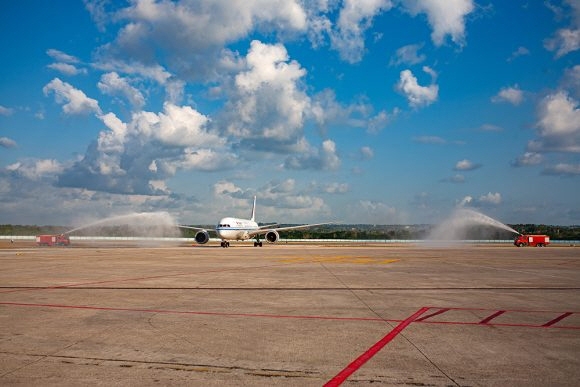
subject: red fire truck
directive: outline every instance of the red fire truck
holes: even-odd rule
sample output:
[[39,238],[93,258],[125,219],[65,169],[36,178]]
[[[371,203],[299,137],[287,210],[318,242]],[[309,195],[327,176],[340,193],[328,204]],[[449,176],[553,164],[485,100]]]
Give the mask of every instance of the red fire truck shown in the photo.
[[58,235],[40,235],[36,236],[36,242],[38,246],[66,246],[70,245],[70,240],[68,236],[64,234]]
[[544,247],[550,244],[550,240],[549,236],[545,235],[518,235],[514,240],[514,245],[521,247],[525,246],[540,247]]

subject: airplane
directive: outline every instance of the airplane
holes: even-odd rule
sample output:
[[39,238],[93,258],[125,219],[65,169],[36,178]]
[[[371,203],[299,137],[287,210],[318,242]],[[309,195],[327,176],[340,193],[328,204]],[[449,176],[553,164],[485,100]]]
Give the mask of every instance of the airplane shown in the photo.
[[197,230],[195,237],[196,244],[205,244],[210,240],[209,232],[215,232],[221,240],[221,247],[226,248],[230,246],[230,240],[242,241],[255,238],[254,247],[262,247],[263,245],[260,239],[260,235],[264,235],[264,239],[269,243],[276,243],[279,239],[278,231],[283,231],[295,229],[299,229],[331,224],[332,222],[327,223],[309,224],[296,226],[282,227],[275,227],[277,224],[271,224],[259,226],[255,220],[256,196],[254,196],[250,219],[243,219],[232,217],[226,217],[221,219],[214,230],[208,230],[207,229],[181,225],[178,227],[183,228]]

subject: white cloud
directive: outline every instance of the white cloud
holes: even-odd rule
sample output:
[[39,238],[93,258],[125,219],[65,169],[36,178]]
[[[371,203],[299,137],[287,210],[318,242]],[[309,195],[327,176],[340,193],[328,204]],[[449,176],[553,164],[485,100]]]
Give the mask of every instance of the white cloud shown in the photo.
[[448,35],[454,43],[460,46],[465,45],[465,19],[475,8],[474,4],[472,0],[403,0],[403,3],[411,14],[415,16],[421,13],[426,14],[432,30],[431,38],[434,43],[439,46],[443,44]]
[[409,65],[413,65],[424,62],[426,60],[426,56],[423,54],[419,54],[419,50],[423,47],[423,44],[413,44],[401,47],[396,51],[395,56],[391,60],[389,65],[394,66],[404,64]]
[[[417,79],[410,70],[403,70],[400,74],[400,79],[397,85],[397,90],[398,90],[405,95],[410,105],[415,108],[427,106],[435,102],[438,97],[438,85],[433,83],[428,86],[420,86]],[[432,74],[432,70],[426,66],[422,69],[427,73]]]
[[473,202],[473,197],[469,196],[466,196],[461,200],[457,203],[457,207],[465,207],[469,205]]
[[9,138],[5,137],[0,137],[0,147],[7,148],[15,148],[17,145],[17,143],[13,140]]
[[80,60],[76,57],[55,49],[48,49],[46,52],[49,56],[58,62],[65,63],[71,63],[75,64],[80,62]]
[[524,154],[520,156],[513,162],[512,161],[512,165],[516,167],[525,166],[530,166],[537,165],[542,163],[544,158],[541,154],[533,152],[525,152]]
[[556,58],[559,58],[571,52],[576,51],[580,48],[580,29],[571,29],[565,28],[559,30],[555,32],[554,36],[544,42],[544,46],[547,50],[551,51],[555,51]]
[[[310,99],[301,89],[300,80],[307,72],[295,61],[289,61],[288,55],[284,46],[280,44],[272,45],[264,44],[258,41],[253,41],[246,59],[248,69],[238,74],[235,78],[235,89],[231,91],[231,96],[226,109],[228,113],[226,120],[227,132],[231,135],[244,139],[257,139],[264,141],[263,146],[295,144],[302,136],[304,120],[310,105]],[[254,145],[261,145],[257,141]]]
[[397,107],[390,113],[384,110],[382,110],[373,116],[373,107],[363,101],[356,101],[350,104],[342,104],[337,101],[334,90],[326,89],[321,92],[311,97],[308,112],[308,118],[313,119],[316,123],[323,131],[327,130],[329,126],[348,126],[358,128],[365,128],[367,133],[372,134],[377,134],[392,121],[397,117],[400,111]]
[[510,103],[514,105],[518,105],[522,103],[524,98],[524,92],[520,89],[518,85],[514,85],[516,86],[510,87],[502,88],[491,100],[496,103],[502,102],[506,102]]
[[336,144],[331,140],[325,140],[322,144],[321,149],[318,149],[310,147],[307,152],[300,154],[289,156],[284,163],[284,167],[288,169],[295,169],[334,170],[338,169],[341,163],[341,161],[336,152]]
[[115,72],[110,72],[102,75],[100,80],[97,86],[102,93],[113,96],[120,95],[126,98],[137,111],[145,105],[145,100],[143,95],[139,90],[132,86],[126,78],[122,78]]
[[464,159],[457,162],[454,168],[454,170],[459,171],[469,171],[474,170],[481,167],[481,164],[477,164],[467,159]]
[[580,176],[580,164],[559,163],[553,166],[547,167],[541,174],[548,175],[571,176]]
[[340,194],[347,193],[350,189],[350,188],[349,184],[345,183],[338,183],[334,182],[336,183],[323,184],[322,189],[324,193],[333,194]]
[[367,129],[367,133],[372,134],[377,134],[399,115],[400,111],[398,108],[394,108],[392,112],[388,113],[387,111],[383,110],[368,119]]
[[520,57],[530,55],[530,52],[526,47],[520,46],[513,52],[507,60],[509,62],[510,62]]
[[34,160],[29,159],[6,166],[6,170],[17,174],[23,176],[28,179],[36,181],[46,177],[53,178],[58,173],[62,171],[63,167],[58,161],[52,159]]
[[87,74],[87,70],[83,68],[81,69],[80,69],[73,65],[68,63],[62,63],[58,62],[60,63],[54,63],[47,66],[47,67],[60,72],[66,75],[72,76],[80,74]]
[[67,114],[79,114],[96,113],[100,114],[101,110],[97,101],[88,97],[80,90],[67,83],[62,81],[58,78],[54,78],[51,82],[44,86],[43,91],[46,96],[51,92],[55,94],[56,103],[63,104],[62,109]]
[[567,28],[562,28],[556,31],[551,38],[546,39],[544,42],[544,47],[550,51],[555,51],[556,59],[566,55],[571,52],[577,51],[580,47],[580,2],[577,0],[565,0],[560,7],[547,2],[546,5],[554,12],[557,19],[570,18],[570,24]]
[[0,115],[6,116],[10,116],[11,115],[14,113],[14,109],[5,107],[1,105],[0,106]]
[[580,65],[574,65],[574,66],[566,70],[563,78],[561,83],[563,88],[567,90],[570,90],[571,94],[575,96],[576,98],[580,98]]
[[225,149],[225,140],[207,129],[208,118],[189,106],[177,106],[170,103],[165,103],[163,112],[157,113],[143,111],[133,114],[130,122],[124,123],[113,113],[97,115],[108,129],[100,132],[97,140],[89,146],[83,158],[67,169],[59,176],[59,185],[70,187],[81,187],[99,191],[130,194],[160,194],[167,193],[162,182],[166,179],[175,175],[178,170],[191,169],[206,171],[231,167],[233,159]]
[[362,158],[366,160],[374,157],[374,152],[371,147],[365,146],[361,148],[360,149],[360,153]]
[[392,8],[392,2],[389,0],[345,0],[336,24],[337,30],[331,34],[331,39],[332,47],[338,51],[342,59],[351,63],[355,63],[361,60],[364,53],[364,32],[371,26],[373,18],[377,15]]
[[501,204],[502,200],[501,194],[497,192],[495,193],[490,192],[486,194],[479,197],[478,202],[484,204],[498,205]]
[[572,98],[565,91],[560,91],[556,93],[548,95],[539,103],[538,109],[538,120],[536,124],[538,131],[539,139],[532,141],[528,144],[528,151],[533,152],[569,152],[580,153],[580,109],[578,101]]
[[[183,79],[213,79],[222,71],[226,69],[222,60],[227,51],[223,47],[246,36],[253,30],[259,28],[265,31],[274,31],[281,34],[306,30],[306,14],[300,2],[293,0],[249,0],[245,1],[211,0],[172,2],[153,2],[149,0],[135,0],[127,7],[112,15],[112,20],[125,22],[113,43],[102,47],[101,54],[109,58],[127,58],[145,64],[165,59],[173,71]],[[163,52],[164,58],[155,58],[159,52]]]

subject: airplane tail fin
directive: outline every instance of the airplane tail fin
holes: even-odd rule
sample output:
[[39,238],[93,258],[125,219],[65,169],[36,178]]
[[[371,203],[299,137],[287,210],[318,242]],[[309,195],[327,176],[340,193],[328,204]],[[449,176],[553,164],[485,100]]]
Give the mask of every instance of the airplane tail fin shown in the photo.
[[254,221],[255,221],[255,214],[256,200],[256,196],[254,196],[254,198],[251,214],[251,219],[249,220]]

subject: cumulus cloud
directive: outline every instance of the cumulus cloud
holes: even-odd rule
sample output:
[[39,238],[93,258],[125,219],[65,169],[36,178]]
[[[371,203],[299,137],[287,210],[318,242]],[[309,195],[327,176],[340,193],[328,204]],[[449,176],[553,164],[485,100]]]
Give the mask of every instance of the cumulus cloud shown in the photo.
[[414,16],[425,13],[432,30],[431,38],[434,44],[439,46],[445,43],[446,38],[449,37],[456,44],[462,47],[465,43],[465,19],[475,8],[473,0],[403,0],[403,3],[409,12]]
[[58,78],[54,78],[51,82],[44,86],[43,91],[45,95],[54,94],[56,102],[63,105],[62,108],[65,114],[81,114],[96,113],[100,114],[101,110],[97,100],[88,97],[80,90],[67,83],[62,81]]
[[7,148],[15,148],[17,145],[17,143],[13,140],[9,138],[5,137],[0,137],[0,147]]
[[544,158],[541,154],[533,152],[525,152],[525,153],[512,162],[512,165],[516,167],[529,166],[537,165],[542,163]]
[[323,184],[321,187],[323,192],[329,194],[340,194],[347,193],[350,189],[350,188],[349,184],[345,183],[338,183],[337,182],[333,183]]
[[6,170],[34,181],[44,178],[53,178],[58,173],[62,171],[63,167],[58,161],[51,159],[36,160],[27,159],[6,166]]
[[87,70],[84,68],[79,68],[78,65],[80,61],[77,57],[70,55],[58,50],[54,49],[49,49],[46,53],[52,58],[57,61],[47,66],[47,67],[54,70],[62,73],[69,76],[72,76],[80,74],[87,74]]
[[506,102],[516,105],[521,104],[524,99],[524,92],[520,89],[518,85],[514,85],[516,86],[503,88],[491,99],[493,103]]
[[[406,96],[410,106],[417,108],[430,105],[437,100],[439,87],[434,82],[434,78],[431,85],[427,86],[420,86],[417,79],[410,70],[405,70],[400,73],[400,79],[397,85],[397,90]],[[428,67],[424,65],[423,70],[433,76],[434,72]]]
[[454,168],[454,170],[459,171],[469,171],[477,169],[481,167],[481,164],[477,164],[467,159],[464,159],[457,162]]
[[[212,0],[172,2],[152,2],[148,0],[135,0],[127,7],[116,12],[110,16],[112,20],[121,21],[126,23],[120,30],[114,42],[102,47],[101,54],[104,58],[117,59],[129,57],[142,64],[151,64],[165,59],[171,70],[184,79],[215,79],[221,71],[227,70],[228,63],[222,60],[229,55],[223,47],[247,35],[251,31],[259,27],[265,31],[286,32],[306,31],[306,12],[297,0],[276,0],[272,1],[252,0],[241,2],[234,2],[227,0]],[[103,8],[95,8],[102,18]],[[157,58],[161,52],[167,58]]]
[[324,140],[320,149],[310,147],[307,152],[300,154],[288,156],[283,166],[288,169],[294,169],[299,170],[303,169],[326,170],[337,170],[341,163],[341,161],[336,152],[336,144],[331,140]]
[[580,48],[580,29],[573,29],[565,28],[559,30],[555,32],[552,38],[548,39],[544,42],[544,46],[547,50],[556,52],[555,53],[556,58],[559,58],[571,52],[576,51]]
[[580,152],[580,109],[578,101],[571,97],[565,91],[560,91],[553,94],[548,95],[540,102],[537,110],[538,116],[538,120],[536,124],[539,138],[528,143],[528,151],[537,153],[546,152],[571,152],[576,153]]
[[490,192],[486,194],[479,197],[478,202],[482,204],[494,205],[498,205],[501,204],[502,200],[501,194],[497,192],[494,193]]
[[364,53],[364,33],[372,24],[372,20],[376,15],[391,9],[393,5],[390,0],[345,0],[339,14],[338,20],[336,24],[337,28],[335,32],[331,34],[331,41],[332,47],[338,51],[342,59],[350,63],[355,63],[360,61]]
[[[216,211],[239,215],[244,218],[248,216],[253,195],[257,195],[257,205],[256,216],[260,221],[285,223],[319,221],[329,216],[330,211],[323,199],[310,193],[312,187],[300,187],[293,178],[280,181],[274,180],[267,182],[260,187],[248,188],[241,187],[230,181],[222,180],[213,185],[212,191],[214,198],[210,202],[216,203]],[[209,202],[208,206],[213,206]]]
[[282,44],[270,45],[257,41],[253,41],[246,58],[247,70],[239,73],[235,78],[235,84],[226,107],[227,114],[224,118],[227,133],[241,139],[260,139],[262,143],[257,142],[253,143],[268,148],[273,145],[283,145],[294,144],[301,138],[305,116],[311,100],[302,89],[299,81],[307,72],[295,61],[289,61],[288,53]]
[[547,50],[555,52],[555,57],[559,58],[566,55],[571,52],[577,51],[580,47],[580,3],[576,0],[566,0],[560,7],[550,3],[545,4],[555,13],[555,16],[559,19],[566,17],[570,17],[570,24],[568,27],[559,29],[549,38],[544,41],[544,46]]
[[232,161],[231,156],[224,157],[225,141],[216,134],[208,130],[208,118],[189,106],[178,106],[165,102],[163,112],[157,113],[142,111],[134,114],[128,123],[123,122],[113,113],[98,115],[107,128],[99,133],[98,139],[89,146],[83,158],[60,174],[58,184],[62,186],[83,188],[114,193],[137,194],[162,194],[167,193],[160,183],[175,174],[178,170],[191,169],[206,171],[224,168]]
[[461,208],[464,207],[469,206],[473,201],[473,197],[468,195],[469,196],[465,196],[464,198],[457,202],[457,207]]
[[132,86],[126,78],[122,78],[115,72],[110,72],[102,75],[100,80],[97,86],[102,93],[113,96],[119,95],[126,98],[137,111],[145,105],[145,99],[142,93],[136,88]]

